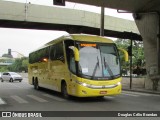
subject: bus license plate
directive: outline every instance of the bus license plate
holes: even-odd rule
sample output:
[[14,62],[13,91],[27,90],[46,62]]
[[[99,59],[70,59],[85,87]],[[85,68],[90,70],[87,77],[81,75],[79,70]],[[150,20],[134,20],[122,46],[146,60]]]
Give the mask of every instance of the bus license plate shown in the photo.
[[107,91],[100,91],[100,94],[107,94]]

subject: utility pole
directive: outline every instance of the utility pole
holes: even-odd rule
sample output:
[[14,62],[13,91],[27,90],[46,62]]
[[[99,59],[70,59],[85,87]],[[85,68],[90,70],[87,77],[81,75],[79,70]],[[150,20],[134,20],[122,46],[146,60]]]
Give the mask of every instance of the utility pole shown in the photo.
[[105,9],[102,5],[101,7],[101,20],[100,25],[101,23],[100,30],[100,36],[104,36],[104,21]]
[[26,0],[25,7],[25,21],[27,21],[28,11],[28,1]]
[[132,89],[132,70],[133,72],[132,67],[132,51],[133,43],[131,39],[130,49],[129,47],[130,51],[130,55],[129,53],[130,57],[130,89]]

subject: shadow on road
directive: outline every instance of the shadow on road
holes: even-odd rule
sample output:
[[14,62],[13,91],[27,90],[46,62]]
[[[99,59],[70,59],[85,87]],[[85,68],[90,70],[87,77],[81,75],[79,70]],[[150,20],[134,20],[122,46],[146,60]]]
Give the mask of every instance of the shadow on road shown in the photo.
[[[109,99],[105,97],[78,97],[70,96],[68,100],[67,98],[68,101],[75,102],[83,103],[92,102],[109,102],[114,100],[110,99]],[[61,93],[51,90],[45,88],[41,88],[38,90],[44,93],[46,93],[55,97],[59,97],[60,98],[65,99],[62,95]]]

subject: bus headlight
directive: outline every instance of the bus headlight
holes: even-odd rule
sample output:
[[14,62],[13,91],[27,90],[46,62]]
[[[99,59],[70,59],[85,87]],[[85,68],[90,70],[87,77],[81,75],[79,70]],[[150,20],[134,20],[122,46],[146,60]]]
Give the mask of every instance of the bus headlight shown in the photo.
[[88,86],[88,84],[75,80],[76,83],[86,87]]
[[82,83],[81,85],[87,87],[85,86],[89,86],[85,83]]
[[117,85],[121,85],[121,82],[118,82]]

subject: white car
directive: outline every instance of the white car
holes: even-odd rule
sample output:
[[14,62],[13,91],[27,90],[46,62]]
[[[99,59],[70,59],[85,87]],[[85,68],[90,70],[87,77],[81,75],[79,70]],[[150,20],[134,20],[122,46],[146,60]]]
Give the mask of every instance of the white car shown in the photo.
[[21,82],[23,78],[22,77],[22,76],[14,72],[4,72],[6,73],[2,73],[1,76],[1,82],[5,81],[14,82],[12,81],[17,81]]

